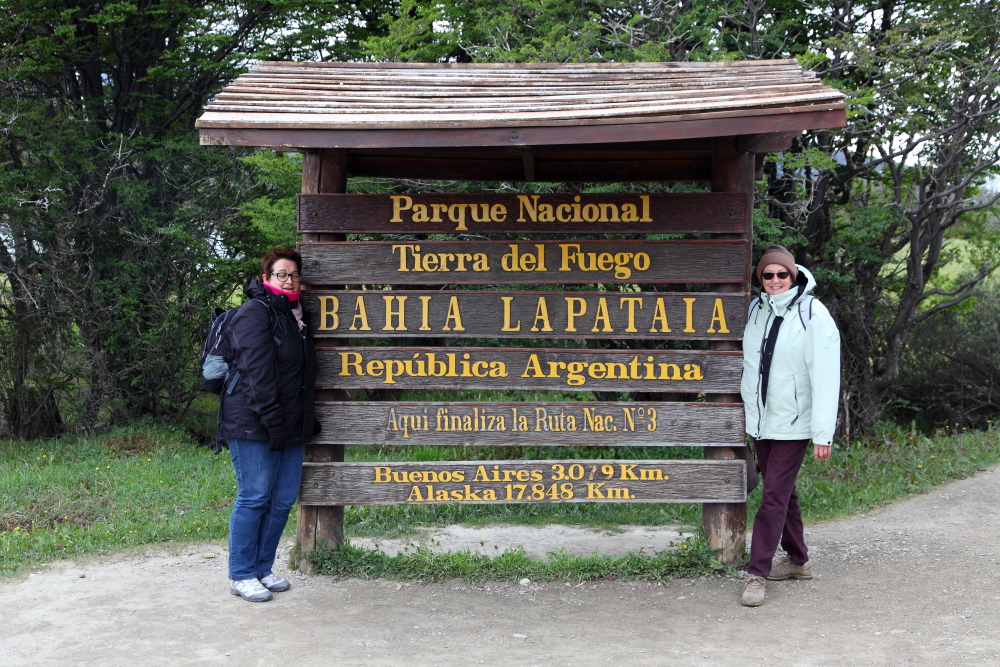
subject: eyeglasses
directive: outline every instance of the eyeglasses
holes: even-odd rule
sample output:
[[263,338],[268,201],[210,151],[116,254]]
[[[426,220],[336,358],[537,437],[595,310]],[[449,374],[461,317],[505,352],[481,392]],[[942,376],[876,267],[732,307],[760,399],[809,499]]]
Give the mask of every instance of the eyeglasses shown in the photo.
[[294,282],[300,282],[300,273],[296,272],[292,273],[289,273],[285,271],[280,271],[278,272],[272,272],[271,275],[276,277],[281,283],[289,279],[290,279]]
[[776,273],[772,272],[768,272],[764,271],[766,272],[762,272],[762,280],[772,280],[776,276],[782,280],[789,278],[790,274],[788,271],[780,271]]

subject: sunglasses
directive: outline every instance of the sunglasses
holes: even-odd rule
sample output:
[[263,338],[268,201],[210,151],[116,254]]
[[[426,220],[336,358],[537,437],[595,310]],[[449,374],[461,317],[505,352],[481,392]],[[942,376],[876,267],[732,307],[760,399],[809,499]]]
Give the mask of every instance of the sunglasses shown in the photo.
[[766,271],[761,274],[763,280],[772,280],[776,276],[782,280],[789,278],[790,274],[788,271],[780,271],[776,273]]

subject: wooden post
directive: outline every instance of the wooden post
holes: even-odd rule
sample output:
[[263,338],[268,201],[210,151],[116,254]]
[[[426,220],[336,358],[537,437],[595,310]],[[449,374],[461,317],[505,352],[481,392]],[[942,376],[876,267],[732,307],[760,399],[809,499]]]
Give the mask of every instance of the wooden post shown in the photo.
[[[748,194],[747,201],[748,225],[746,235],[734,234],[716,235],[712,238],[746,239],[752,242],[752,216],[754,187],[754,153],[738,151],[738,136],[714,137],[713,144],[711,188],[713,192],[743,192]],[[703,526],[709,546],[722,551],[719,561],[726,565],[736,564],[744,556],[747,524],[747,503],[704,503],[703,508]],[[732,459],[740,457],[742,453],[738,448],[705,447],[705,459]],[[708,394],[707,401],[714,402],[738,403],[742,401],[740,394]],[[742,345],[736,341],[712,341],[709,346],[714,350],[740,350]],[[750,269],[748,269],[744,285],[721,285],[718,291],[749,291]],[[751,258],[747,257],[747,267]]]
[[[298,508],[297,534],[299,558],[298,565],[299,572],[308,573],[312,570],[312,563],[305,557],[321,541],[331,548],[339,547],[343,542],[344,506],[313,506],[300,504]],[[334,148],[303,154],[302,194],[347,193],[347,150]],[[305,462],[344,462],[345,446],[334,444],[312,444],[306,441],[304,456]],[[302,235],[302,242],[333,241],[346,241],[346,234],[313,233]],[[345,390],[316,390],[316,401],[348,400]],[[344,289],[343,285],[310,286],[314,289]],[[325,344],[337,344],[337,339],[330,339]]]

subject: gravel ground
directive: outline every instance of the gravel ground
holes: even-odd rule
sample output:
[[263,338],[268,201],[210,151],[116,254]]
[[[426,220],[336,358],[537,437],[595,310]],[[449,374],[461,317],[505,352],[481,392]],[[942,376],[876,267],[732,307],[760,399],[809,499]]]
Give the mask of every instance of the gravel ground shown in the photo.
[[[570,666],[681,665],[959,665],[1000,663],[1000,547],[1000,466],[872,513],[806,527],[816,575],[812,581],[769,582],[766,605],[752,610],[739,604],[742,581],[724,577],[676,580],[667,585],[607,581],[580,585],[559,582],[473,586],[457,581],[423,585],[383,581],[335,580],[320,576],[293,578],[293,589],[264,604],[249,604],[227,593],[223,545],[204,545],[80,564],[56,563],[6,587],[0,595],[6,621],[0,642],[0,661],[4,666],[121,665],[404,665],[408,667],[478,665]],[[616,535],[594,534],[595,546],[618,552],[621,540],[635,539],[637,548],[650,538],[632,532]]]

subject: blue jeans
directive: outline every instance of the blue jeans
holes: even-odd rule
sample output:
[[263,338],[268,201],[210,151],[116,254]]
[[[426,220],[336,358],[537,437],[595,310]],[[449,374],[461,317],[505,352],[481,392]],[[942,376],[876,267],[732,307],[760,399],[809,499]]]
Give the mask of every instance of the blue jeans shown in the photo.
[[271,573],[278,544],[300,487],[303,453],[302,442],[289,442],[283,452],[269,452],[269,442],[229,438],[228,442],[237,480],[237,494],[230,522],[229,555],[229,579],[240,580],[263,577]]

